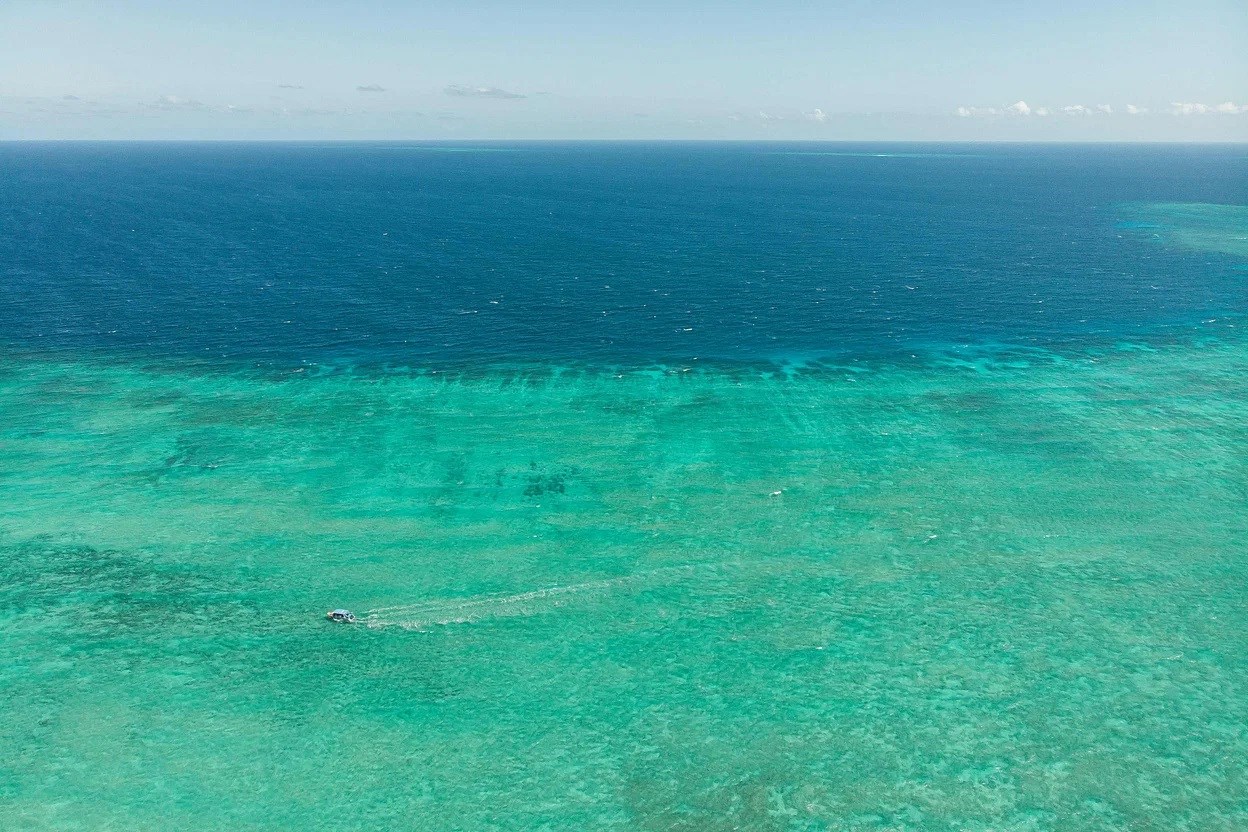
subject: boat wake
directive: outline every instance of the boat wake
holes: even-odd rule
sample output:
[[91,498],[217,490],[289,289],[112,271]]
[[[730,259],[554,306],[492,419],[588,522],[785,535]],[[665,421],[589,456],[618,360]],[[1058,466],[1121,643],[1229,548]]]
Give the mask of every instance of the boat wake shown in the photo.
[[692,570],[692,566],[659,569],[635,575],[538,589],[514,594],[492,594],[432,600],[413,604],[379,607],[367,610],[359,620],[371,629],[398,627],[411,630],[423,630],[434,626],[471,623],[488,619],[531,616],[544,613],[612,591],[649,585]]

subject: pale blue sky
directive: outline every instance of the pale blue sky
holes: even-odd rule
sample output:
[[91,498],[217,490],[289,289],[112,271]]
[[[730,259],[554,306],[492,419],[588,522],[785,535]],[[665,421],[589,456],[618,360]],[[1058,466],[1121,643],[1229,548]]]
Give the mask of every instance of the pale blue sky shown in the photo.
[[1248,2],[1241,0],[1022,2],[979,0],[886,0],[818,3],[776,2],[490,2],[486,0],[434,3],[267,0],[204,2],[4,0],[0,4],[0,138],[656,138],[1248,140]]

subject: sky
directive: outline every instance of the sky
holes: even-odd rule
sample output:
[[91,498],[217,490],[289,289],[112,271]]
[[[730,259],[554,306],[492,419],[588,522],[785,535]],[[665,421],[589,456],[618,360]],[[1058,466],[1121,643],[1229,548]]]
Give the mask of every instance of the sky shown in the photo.
[[398,2],[389,0],[215,0],[0,0],[0,139],[748,139],[1062,141],[1248,141],[1248,0],[1029,0],[771,0],[639,0]]

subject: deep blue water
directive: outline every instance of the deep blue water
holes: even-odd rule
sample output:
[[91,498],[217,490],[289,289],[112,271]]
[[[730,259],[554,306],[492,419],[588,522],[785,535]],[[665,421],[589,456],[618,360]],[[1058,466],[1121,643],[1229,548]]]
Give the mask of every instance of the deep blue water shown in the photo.
[[1146,333],[1248,308],[1242,258],[1160,244],[1148,222],[1132,221],[1132,207],[1154,203],[1248,204],[1248,163],[1243,148],[1231,146],[1134,146],[538,143],[505,145],[351,144],[0,144],[0,339],[12,347],[236,360],[281,366],[300,363],[590,362],[741,361],[824,354],[853,358],[950,345],[992,343],[1050,346],[1089,336]]

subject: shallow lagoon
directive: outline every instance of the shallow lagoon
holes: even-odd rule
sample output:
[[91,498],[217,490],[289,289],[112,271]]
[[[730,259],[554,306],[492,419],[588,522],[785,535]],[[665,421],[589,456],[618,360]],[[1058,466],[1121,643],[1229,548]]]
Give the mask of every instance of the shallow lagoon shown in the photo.
[[[435,375],[281,377],[75,360],[7,361],[0,376],[0,459],[6,711],[0,825],[24,829],[178,828],[657,829],[1241,829],[1246,823],[1248,571],[1248,345],[1235,327],[1179,343],[1121,344],[1059,356],[953,358],[861,371],[501,372],[445,379]],[[364,615],[365,626],[330,626],[322,613],[343,604]]]

